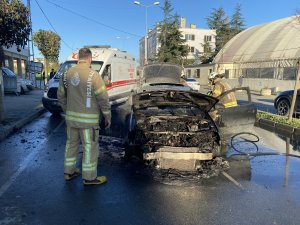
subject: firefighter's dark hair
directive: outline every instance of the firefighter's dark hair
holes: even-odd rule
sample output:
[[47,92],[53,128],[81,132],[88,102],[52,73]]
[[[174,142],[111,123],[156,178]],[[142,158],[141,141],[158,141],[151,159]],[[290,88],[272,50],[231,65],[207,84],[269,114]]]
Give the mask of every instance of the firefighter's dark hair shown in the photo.
[[88,48],[81,48],[78,53],[78,59],[85,59],[93,56],[92,55],[92,54],[90,49]]

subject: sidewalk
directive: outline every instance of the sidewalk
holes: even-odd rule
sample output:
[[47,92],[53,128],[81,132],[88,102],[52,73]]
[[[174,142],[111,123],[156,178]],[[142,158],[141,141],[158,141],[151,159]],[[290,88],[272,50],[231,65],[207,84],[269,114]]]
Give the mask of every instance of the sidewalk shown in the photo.
[[10,134],[36,118],[40,115],[45,112],[45,110],[42,104],[42,97],[45,91],[38,89],[30,91],[24,95],[17,96],[13,94],[6,94],[4,97],[4,103],[5,119],[0,124],[0,141],[7,137]]

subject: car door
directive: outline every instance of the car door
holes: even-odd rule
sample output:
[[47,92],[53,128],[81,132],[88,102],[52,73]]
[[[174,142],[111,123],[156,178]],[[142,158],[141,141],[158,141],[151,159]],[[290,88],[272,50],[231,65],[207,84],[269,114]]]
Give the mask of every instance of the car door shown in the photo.
[[[245,132],[250,132],[254,125],[256,118],[257,109],[251,99],[251,95],[249,87],[243,87],[239,88],[235,88],[228,91],[224,93],[217,98],[220,100],[230,93],[234,92],[237,99],[238,105],[234,107],[224,108],[218,110],[218,116],[216,120],[216,124],[219,128],[221,132],[221,135],[226,136],[230,136],[238,133]],[[217,103],[220,104],[222,103]]]

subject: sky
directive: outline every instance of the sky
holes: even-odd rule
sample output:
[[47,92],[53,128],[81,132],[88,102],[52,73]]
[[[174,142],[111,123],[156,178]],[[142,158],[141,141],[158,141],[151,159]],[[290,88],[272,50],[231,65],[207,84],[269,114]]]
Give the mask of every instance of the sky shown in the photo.
[[[59,61],[63,62],[73,51],[86,45],[108,45],[128,52],[138,59],[139,57],[139,39],[145,35],[146,25],[146,8],[138,5],[133,4],[134,0],[38,0],[31,0],[31,8],[33,32],[38,31],[40,29],[56,31],[62,39]],[[295,15],[297,10],[300,10],[300,0],[294,0],[225,0],[171,0],[174,14],[176,11],[179,16],[186,18],[188,24],[196,24],[198,28],[207,28],[206,19],[214,8],[223,7],[227,16],[231,17],[237,4],[241,4],[242,14],[245,21],[246,28],[279,19]],[[163,19],[163,12],[162,7],[164,0],[161,0],[159,6],[152,6],[148,8],[148,28],[154,27],[155,24]],[[156,0],[140,0],[141,4],[149,6],[153,4]],[[35,57],[42,57],[39,51],[35,47],[34,51]],[[27,5],[27,0],[22,0],[25,5]]]

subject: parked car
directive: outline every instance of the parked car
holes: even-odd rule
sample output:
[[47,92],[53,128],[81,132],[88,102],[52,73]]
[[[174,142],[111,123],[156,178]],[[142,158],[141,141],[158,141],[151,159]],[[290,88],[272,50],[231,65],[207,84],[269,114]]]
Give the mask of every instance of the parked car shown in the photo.
[[[145,84],[141,91],[133,95],[132,100],[132,109],[128,119],[128,134],[126,142],[125,155],[126,158],[136,155],[159,168],[163,169],[196,170],[201,167],[201,162],[214,159],[216,157],[225,154],[224,149],[221,145],[221,141],[226,131],[222,133],[222,128],[231,132],[239,132],[247,130],[244,126],[254,125],[256,110],[253,103],[245,104],[235,107],[225,109],[223,105],[217,104],[219,99],[188,89],[184,86],[179,86],[181,72],[181,68],[173,65],[161,64],[146,66],[144,70]],[[221,115],[215,122],[209,114],[211,109],[217,109]],[[247,93],[250,94],[249,88]],[[175,83],[171,83],[172,79]]]
[[192,78],[182,78],[187,82],[185,83],[193,89],[191,90],[199,91],[200,89],[200,85],[198,81],[196,79]]
[[20,81],[22,85],[20,86],[24,86],[25,85],[29,91],[34,89],[34,84],[32,80],[27,79],[23,78],[19,78]]
[[18,95],[20,94],[24,94],[33,88],[33,83],[31,80],[23,79],[25,78],[20,78],[8,68],[2,67],[1,69],[3,74],[4,86],[4,92],[9,93],[13,92],[14,93]]
[[[279,93],[274,100],[274,106],[276,110],[278,115],[285,116],[286,116],[289,114],[294,90],[288,90]],[[297,97],[295,107],[295,112],[296,114],[300,114],[300,90],[299,88],[297,95]]]

